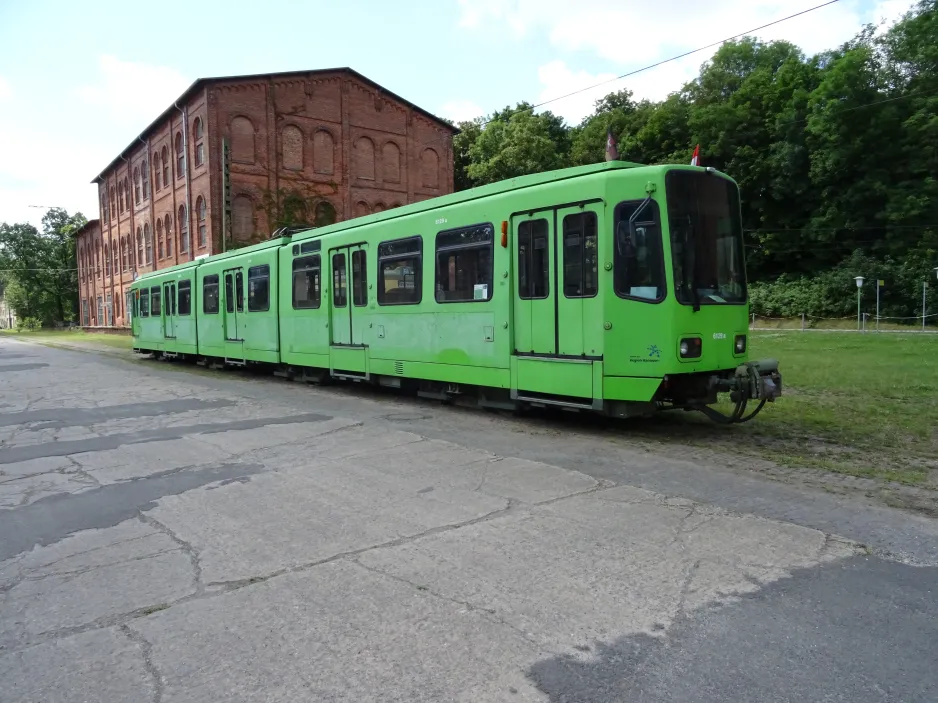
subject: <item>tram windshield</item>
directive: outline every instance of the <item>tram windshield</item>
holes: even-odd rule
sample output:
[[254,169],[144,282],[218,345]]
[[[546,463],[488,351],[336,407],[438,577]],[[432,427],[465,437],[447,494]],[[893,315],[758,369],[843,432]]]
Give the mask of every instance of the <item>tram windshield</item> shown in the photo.
[[744,303],[747,299],[738,189],[734,183],[715,174],[688,170],[673,170],[666,175],[666,188],[676,297],[681,303],[694,306],[695,310],[703,305]]

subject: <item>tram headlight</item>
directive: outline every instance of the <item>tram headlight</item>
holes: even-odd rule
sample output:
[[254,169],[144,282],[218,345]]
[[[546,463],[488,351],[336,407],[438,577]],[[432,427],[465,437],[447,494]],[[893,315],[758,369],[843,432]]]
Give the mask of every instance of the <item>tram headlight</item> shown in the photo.
[[741,354],[745,353],[746,349],[747,342],[746,335],[737,335],[735,338],[735,354]]
[[686,359],[699,358],[702,352],[702,342],[700,338],[693,337],[695,338],[685,338],[680,340],[679,351],[681,357]]

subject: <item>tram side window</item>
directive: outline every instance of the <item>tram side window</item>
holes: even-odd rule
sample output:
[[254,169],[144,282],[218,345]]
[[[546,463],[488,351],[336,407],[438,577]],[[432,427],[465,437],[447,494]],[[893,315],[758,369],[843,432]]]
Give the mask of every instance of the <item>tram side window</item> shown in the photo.
[[549,267],[548,224],[546,218],[521,222],[518,228],[518,273],[519,299],[540,299],[547,298],[549,294]]
[[594,297],[598,290],[598,258],[597,217],[594,212],[586,211],[564,217],[563,224],[563,285],[565,298]]
[[149,289],[142,289],[139,293],[139,315],[142,317],[149,317]]
[[269,294],[270,269],[269,265],[263,265],[248,268],[248,312],[255,312],[268,311],[270,307]]
[[177,285],[178,305],[178,315],[183,316],[191,314],[191,280],[180,280]]
[[494,229],[491,224],[480,224],[465,228],[440,232],[436,238],[436,301],[442,303],[472,301],[487,301],[492,299]]
[[151,297],[150,308],[151,316],[160,316],[161,312],[161,291],[159,286],[155,286],[151,288]]
[[206,276],[203,278],[203,313],[208,314],[217,314],[219,311],[219,276],[215,274]]
[[[648,302],[658,302],[664,299],[666,294],[665,272],[661,240],[659,207],[656,202],[631,201],[618,204],[615,209],[614,226],[615,241],[614,260],[614,290],[618,296]],[[635,215],[634,227],[630,227],[630,219]]]
[[319,309],[321,302],[321,260],[319,255],[297,258],[293,260],[292,272],[293,292],[293,309]]
[[378,284],[377,297],[379,305],[405,305],[420,304],[422,297],[422,238],[417,236],[381,243],[378,248]]
[[347,284],[346,259],[345,254],[335,254],[332,258],[333,280],[333,305],[336,307],[345,307],[347,304]]
[[353,305],[358,306],[365,306],[367,303],[367,278],[366,251],[360,249],[353,252],[351,256],[352,268],[352,285]]

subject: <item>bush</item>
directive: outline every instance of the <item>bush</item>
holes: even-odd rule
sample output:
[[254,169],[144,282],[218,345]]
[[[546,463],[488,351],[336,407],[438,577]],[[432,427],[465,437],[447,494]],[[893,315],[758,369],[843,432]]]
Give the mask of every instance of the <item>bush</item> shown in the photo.
[[811,277],[782,274],[776,281],[751,282],[750,287],[751,312],[765,317],[798,317],[803,313],[811,317],[839,318],[855,316],[857,308],[857,290],[854,277],[862,276],[866,279],[861,290],[861,304],[864,312],[874,313],[876,308],[876,280],[884,280],[884,285],[880,291],[880,313],[882,317],[909,318],[922,314],[922,283],[928,282],[927,305],[929,312],[938,312],[938,291],[933,267],[937,264],[928,256],[911,254],[901,261],[887,257],[881,260],[871,258],[857,252],[830,270]]
[[26,331],[35,331],[40,329],[42,325],[39,319],[31,317],[17,319],[17,330],[21,332]]

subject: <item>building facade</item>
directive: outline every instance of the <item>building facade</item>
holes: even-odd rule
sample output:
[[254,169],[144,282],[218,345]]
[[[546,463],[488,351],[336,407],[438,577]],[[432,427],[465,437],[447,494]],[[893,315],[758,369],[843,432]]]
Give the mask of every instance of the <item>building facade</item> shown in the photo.
[[280,226],[290,224],[324,225],[453,192],[453,127],[348,68],[198,80],[94,179],[99,189],[100,218],[87,225],[77,237],[82,323],[95,326],[128,325],[127,288],[139,274],[265,240]]

